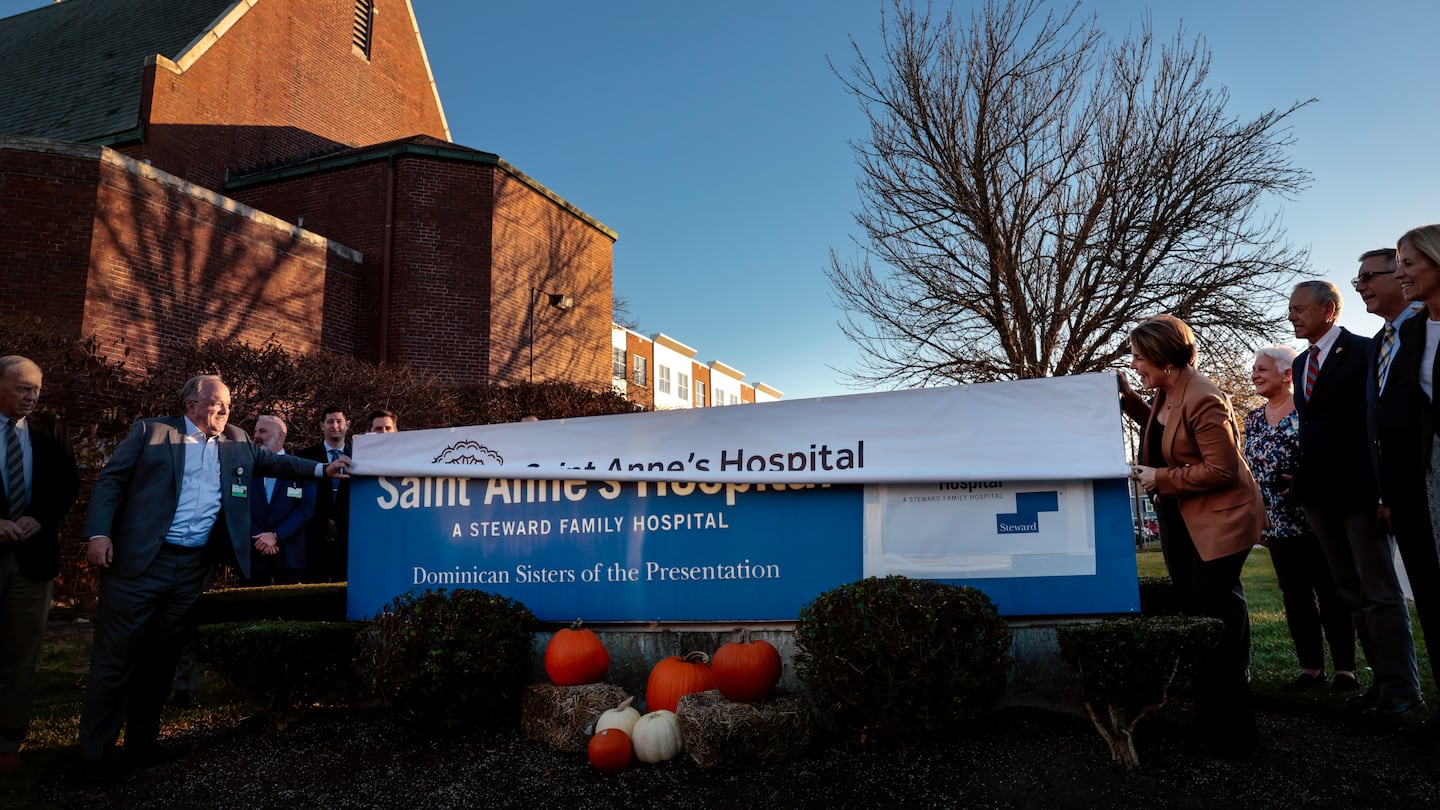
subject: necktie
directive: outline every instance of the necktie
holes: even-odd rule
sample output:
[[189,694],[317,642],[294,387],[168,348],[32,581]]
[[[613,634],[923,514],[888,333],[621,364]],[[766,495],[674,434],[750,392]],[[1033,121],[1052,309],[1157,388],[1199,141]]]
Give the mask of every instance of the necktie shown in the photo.
[[28,500],[24,477],[23,455],[15,425],[15,420],[9,418],[6,422],[6,491],[9,513],[9,517],[12,521],[21,517]]
[[[341,450],[333,449],[328,449],[329,460],[333,462],[341,456],[342,452]],[[336,478],[331,479],[332,492],[337,492],[341,479]]]
[[1320,351],[1318,346],[1312,346],[1310,350],[1310,355],[1307,366],[1304,382],[1304,393],[1307,400],[1311,397],[1316,379],[1317,379],[1320,366],[1319,360],[1320,356]]
[[1393,360],[1397,343],[1396,328],[1388,322],[1384,328],[1384,333],[1377,364],[1377,392],[1383,392],[1387,378],[1390,365]]

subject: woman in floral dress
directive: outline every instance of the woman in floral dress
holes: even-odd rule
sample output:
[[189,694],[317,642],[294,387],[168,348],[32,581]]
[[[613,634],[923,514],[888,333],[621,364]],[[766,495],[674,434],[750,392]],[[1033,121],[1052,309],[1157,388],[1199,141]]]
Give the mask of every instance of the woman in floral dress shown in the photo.
[[1342,692],[1357,689],[1354,625],[1335,588],[1322,549],[1306,523],[1300,507],[1288,499],[1289,477],[1295,468],[1299,450],[1299,421],[1294,407],[1292,371],[1295,350],[1280,344],[1256,350],[1251,381],[1266,403],[1246,415],[1244,456],[1263,494],[1270,525],[1263,531],[1263,544],[1268,547],[1282,594],[1288,626],[1301,671],[1289,688],[1303,690],[1325,685],[1324,644],[1328,639],[1334,676],[1331,687]]

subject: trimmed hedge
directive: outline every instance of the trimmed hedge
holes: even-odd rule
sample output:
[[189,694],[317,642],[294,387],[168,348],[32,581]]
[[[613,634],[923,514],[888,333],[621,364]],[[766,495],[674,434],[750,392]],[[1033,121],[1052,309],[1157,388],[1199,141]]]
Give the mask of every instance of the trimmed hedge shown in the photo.
[[539,625],[533,614],[519,601],[473,589],[427,590],[400,595],[373,620],[359,659],[361,674],[376,695],[423,724],[441,728],[490,727],[518,727],[522,695],[528,680],[533,653],[533,634]]
[[1224,627],[1221,621],[1213,618],[1172,616],[1142,617],[1061,625],[1055,629],[1062,659],[1073,669],[1081,687],[1087,713],[1108,747],[1113,760],[1130,770],[1140,764],[1133,740],[1134,730],[1141,720],[1167,703],[1175,687],[1189,676],[1198,662],[1218,645]]
[[342,584],[325,584],[253,587],[210,591],[202,594],[195,608],[195,621],[200,624],[207,624],[277,620],[320,622],[343,622],[346,618],[346,586]]
[[246,698],[271,714],[281,729],[301,715],[305,707],[349,684],[354,683],[354,660],[359,649],[359,636],[367,624],[359,622],[253,621],[203,625],[200,629],[199,654],[210,668],[234,684]]
[[830,724],[862,743],[882,742],[902,746],[939,740],[955,729],[957,722],[993,706],[1004,693],[1010,664],[1011,631],[987,596],[978,589],[890,575],[882,579],[872,577],[828,591],[803,608],[796,629],[795,671]]

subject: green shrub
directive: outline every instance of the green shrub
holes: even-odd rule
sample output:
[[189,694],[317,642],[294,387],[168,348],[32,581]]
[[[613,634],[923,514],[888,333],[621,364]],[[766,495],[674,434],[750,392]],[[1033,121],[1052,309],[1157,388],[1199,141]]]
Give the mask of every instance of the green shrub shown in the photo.
[[880,742],[902,746],[941,739],[959,721],[994,705],[1006,688],[1011,632],[986,595],[976,589],[891,575],[882,579],[872,577],[828,591],[803,608],[796,629],[796,673],[832,725],[863,743]]
[[1139,599],[1142,614],[1146,616],[1173,616],[1185,613],[1182,594],[1169,577],[1139,577]]
[[1133,740],[1134,729],[1143,718],[1165,705],[1174,689],[1219,642],[1224,624],[1213,618],[1168,616],[1112,619],[1094,623],[1062,625],[1056,629],[1061,656],[1077,675],[1088,715],[1106,743],[1113,760],[1131,770],[1139,764]]
[[364,678],[378,696],[425,724],[441,727],[510,726],[518,724],[521,695],[528,678],[532,656],[532,635],[538,623],[532,613],[518,601],[472,589],[455,589],[444,591],[414,591],[396,598],[373,621],[359,660]]
[[235,685],[246,698],[273,715],[279,728],[298,718],[305,707],[354,679],[354,660],[359,649],[358,636],[366,625],[358,622],[257,621],[201,625],[199,649],[201,659],[212,669]]
[[210,591],[202,594],[196,606],[196,621],[201,624],[247,622],[266,620],[284,620],[318,622],[345,621],[346,586],[342,583],[336,584],[318,584],[238,588]]

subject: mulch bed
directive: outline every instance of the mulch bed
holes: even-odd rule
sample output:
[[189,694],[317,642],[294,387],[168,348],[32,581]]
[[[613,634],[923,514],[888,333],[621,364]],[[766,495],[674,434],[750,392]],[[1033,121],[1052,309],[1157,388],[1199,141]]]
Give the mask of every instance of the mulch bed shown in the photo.
[[1112,766],[1098,736],[1083,717],[1012,707],[976,719],[946,745],[902,751],[858,751],[817,741],[803,757],[774,765],[705,770],[684,759],[655,765],[637,764],[614,776],[590,769],[583,754],[557,753],[514,732],[437,736],[377,710],[317,709],[281,733],[263,716],[208,728],[194,728],[166,737],[165,747],[175,758],[103,789],[79,785],[76,765],[67,761],[40,762],[27,803],[34,807],[133,808],[389,807],[660,808],[893,807],[1140,808],[1440,807],[1440,751],[1413,752],[1397,734],[1349,731],[1340,717],[1303,711],[1266,711],[1260,717],[1261,749],[1251,760],[1231,761],[1208,756],[1187,739],[1181,713],[1164,714],[1141,725],[1138,744],[1143,767],[1130,775]]

